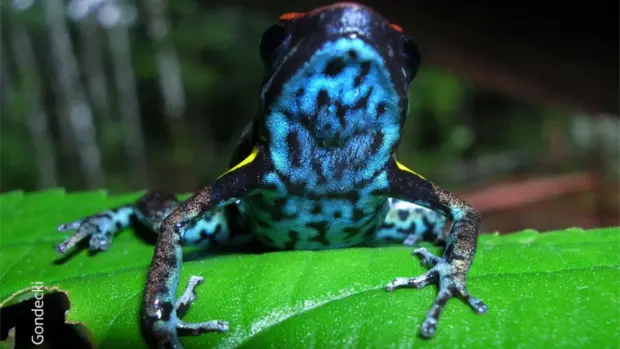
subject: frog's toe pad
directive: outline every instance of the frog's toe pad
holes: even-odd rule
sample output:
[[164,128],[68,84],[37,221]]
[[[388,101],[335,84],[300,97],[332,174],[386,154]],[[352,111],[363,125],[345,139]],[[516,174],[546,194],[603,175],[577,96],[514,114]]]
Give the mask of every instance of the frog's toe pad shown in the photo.
[[425,337],[429,338],[434,336],[436,331],[437,321],[437,319],[431,318],[426,318],[422,324],[420,328],[420,334],[424,337]]

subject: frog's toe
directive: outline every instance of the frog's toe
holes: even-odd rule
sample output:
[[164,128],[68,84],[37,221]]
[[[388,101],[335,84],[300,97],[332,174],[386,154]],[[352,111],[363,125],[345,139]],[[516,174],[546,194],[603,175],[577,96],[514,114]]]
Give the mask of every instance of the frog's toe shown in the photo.
[[459,281],[454,281],[453,286],[454,292],[457,297],[461,299],[469,305],[475,313],[479,314],[483,314],[488,311],[488,307],[483,301],[478,298],[471,295],[467,290],[464,283]]
[[434,267],[436,265],[442,261],[442,259],[441,258],[436,256],[431,253],[425,248],[418,248],[413,251],[413,255],[419,258],[422,264],[427,267],[430,268]]
[[395,290],[399,288],[422,288],[434,282],[435,282],[436,276],[435,271],[430,270],[423,275],[416,277],[410,278],[404,277],[400,277],[396,278],[387,285],[386,286],[386,291],[391,291]]
[[72,222],[60,224],[57,228],[57,231],[60,232],[65,232],[65,231],[78,229],[81,224],[83,221],[83,219],[80,219]]
[[198,335],[209,332],[226,332],[229,328],[228,322],[224,321],[215,320],[197,323],[190,323],[182,321],[177,318],[170,318],[165,322],[159,321],[154,324],[152,328],[154,336],[157,342],[156,348],[166,348],[183,349],[179,336]]
[[181,296],[176,302],[174,308],[179,318],[183,317],[190,306],[196,299],[196,293],[195,291],[196,287],[204,281],[204,278],[199,276],[191,276],[188,282],[188,285]]

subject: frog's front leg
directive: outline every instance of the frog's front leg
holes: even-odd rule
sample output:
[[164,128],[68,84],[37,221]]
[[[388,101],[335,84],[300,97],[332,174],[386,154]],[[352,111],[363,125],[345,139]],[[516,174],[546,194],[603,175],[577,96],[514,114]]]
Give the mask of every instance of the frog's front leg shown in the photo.
[[421,276],[410,278],[403,277],[397,278],[388,284],[386,288],[389,291],[404,287],[415,288],[421,288],[433,283],[438,283],[439,291],[421,326],[421,334],[426,337],[434,336],[439,316],[450,298],[457,297],[468,303],[476,313],[481,314],[487,312],[488,308],[481,300],[471,295],[466,289],[467,274],[473,261],[477,246],[477,241],[480,225],[480,216],[469,204],[450,193],[433,184],[393,159],[390,163],[388,171],[389,175],[389,191],[391,196],[421,205],[440,212],[452,220],[452,225],[445,242],[446,246],[442,257],[435,256],[423,248],[416,249],[414,253],[430,270]]
[[193,288],[201,281],[200,277],[192,276],[187,289],[182,297],[177,300],[175,296],[178,285],[183,255],[183,243],[185,235],[194,222],[207,212],[233,203],[250,195],[262,185],[262,180],[268,169],[268,163],[261,152],[256,147],[248,157],[223,175],[178,206],[166,217],[161,226],[153,258],[149,269],[147,283],[145,288],[144,305],[142,319],[145,326],[154,336],[159,348],[182,348],[177,335],[184,334],[200,334],[205,332],[224,331],[228,330],[228,323],[216,320],[197,323],[186,323],[180,319],[179,312],[185,310],[194,299]]
[[89,247],[91,251],[106,251],[110,246],[115,234],[125,227],[129,226],[132,218],[135,217],[136,209],[134,205],[128,204],[88,216],[69,223],[60,224],[57,228],[57,231],[64,232],[75,229],[75,233],[70,236],[60,243],[56,245],[57,252],[63,254],[83,240],[89,238]]

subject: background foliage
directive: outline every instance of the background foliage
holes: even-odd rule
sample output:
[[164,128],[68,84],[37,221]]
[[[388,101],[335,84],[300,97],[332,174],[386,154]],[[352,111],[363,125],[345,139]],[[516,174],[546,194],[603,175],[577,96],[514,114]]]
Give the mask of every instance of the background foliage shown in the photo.
[[[91,0],[53,1],[13,0],[2,5],[2,94],[0,190],[49,188],[59,186],[72,190],[104,187],[114,192],[148,188],[161,188],[179,192],[192,191],[216,177],[229,164],[227,158],[241,129],[256,114],[262,67],[257,50],[261,34],[280,12],[314,6],[298,0],[283,5],[246,8],[242,2],[184,0],[171,2],[148,0],[136,2],[117,0]],[[412,106],[399,153],[403,161],[448,187],[461,188],[522,174],[529,177],[590,169],[592,149],[605,149],[601,169],[606,177],[617,178],[617,135],[613,134],[618,120],[582,118],[578,111],[535,105],[474,86],[447,71],[423,62],[423,67],[411,90]]]

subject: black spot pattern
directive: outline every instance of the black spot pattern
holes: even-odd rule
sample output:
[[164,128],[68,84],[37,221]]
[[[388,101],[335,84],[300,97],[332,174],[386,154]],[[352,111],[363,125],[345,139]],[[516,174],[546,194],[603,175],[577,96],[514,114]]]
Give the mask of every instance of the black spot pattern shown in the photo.
[[327,179],[321,167],[321,165],[320,163],[316,161],[312,161],[311,164],[312,169],[318,174],[318,177],[317,184],[323,185],[323,184],[327,183]]
[[345,117],[347,109],[339,102],[337,102],[336,105],[336,115],[340,123],[340,124],[343,128],[346,126],[346,122]]
[[[293,214],[291,215],[284,212],[283,208],[286,203],[286,201],[289,199],[282,197],[274,200],[272,203],[274,209],[270,210],[262,210],[265,212],[271,212],[271,219],[275,221],[280,221],[284,219],[288,216],[293,217],[297,215]],[[261,198],[260,202],[262,207],[269,208],[268,203]]]
[[356,207],[353,211],[353,220],[356,221],[362,220],[366,215],[365,211],[361,209]]
[[167,256],[162,256],[160,259],[163,264],[169,269],[167,270],[173,270],[176,266],[177,262],[177,258],[173,255],[165,255]]
[[397,212],[399,219],[403,221],[407,220],[409,216],[409,211],[405,209],[399,209]]
[[377,115],[377,119],[378,118],[385,113],[386,109],[386,103],[384,102],[379,102],[377,106],[377,112],[376,110]]
[[298,167],[302,167],[301,150],[297,132],[292,131],[286,137],[286,143],[288,147],[292,161],[291,162],[293,166]]
[[317,104],[319,108],[322,107],[323,107],[329,104],[330,100],[327,90],[321,89],[323,90],[320,90],[317,96]]
[[323,245],[323,246],[327,246],[331,243],[327,240],[327,234],[329,227],[329,222],[325,221],[321,221],[317,222],[314,222],[307,224],[308,227],[316,230],[318,234],[314,237],[310,239],[310,241],[317,242]]
[[334,77],[341,73],[345,66],[345,61],[341,58],[337,58],[330,61],[325,68],[324,74],[331,77]]
[[296,244],[299,240],[299,234],[297,231],[291,230],[288,233],[289,237],[289,241],[285,244],[285,248],[288,250],[292,250],[294,249]]
[[371,87],[370,87],[365,95],[360,98],[353,107],[353,109],[361,109],[365,110],[367,107],[368,102],[369,98],[372,93],[373,88]]
[[383,143],[383,140],[384,136],[382,132],[376,132],[374,136],[372,145],[370,150],[374,153],[378,151]]
[[359,87],[368,74],[370,70],[371,64],[370,66],[370,62],[363,62],[361,65],[360,73],[355,77],[354,82],[354,87]]
[[344,234],[345,234],[347,239],[351,239],[355,238],[359,233],[360,235],[360,229],[358,228],[353,227],[349,227],[344,229]]
[[170,318],[170,314],[171,314],[174,307],[173,306],[171,302],[162,302],[164,303],[160,303],[160,308],[164,311],[160,313],[162,314],[161,320],[166,321],[168,321]]

